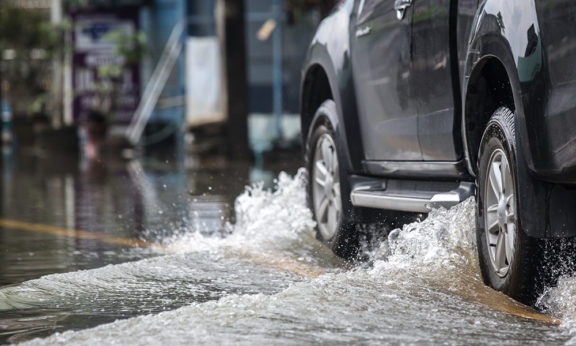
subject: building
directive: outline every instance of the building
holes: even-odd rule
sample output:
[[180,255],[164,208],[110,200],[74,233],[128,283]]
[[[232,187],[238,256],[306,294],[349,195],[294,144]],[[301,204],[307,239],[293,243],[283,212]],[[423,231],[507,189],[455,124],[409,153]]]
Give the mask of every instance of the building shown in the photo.
[[[51,104],[52,122],[56,127],[83,123],[93,109],[114,114],[108,120],[112,125],[111,134],[128,135],[135,143],[144,138],[151,143],[182,132],[186,128],[227,121],[222,104],[225,85],[217,16],[218,0],[11,0],[19,7],[44,11],[47,19],[58,25],[66,17],[71,18],[72,28],[67,45],[67,54],[53,62],[53,77],[51,90],[56,101]],[[288,0],[245,0],[247,63],[248,81],[249,112],[267,122],[265,128],[272,139],[282,137],[283,116],[298,113],[300,69],[310,38],[320,18],[319,10],[313,9],[294,22],[287,20]],[[141,59],[128,62],[126,56],[118,56],[119,41],[144,36]]]

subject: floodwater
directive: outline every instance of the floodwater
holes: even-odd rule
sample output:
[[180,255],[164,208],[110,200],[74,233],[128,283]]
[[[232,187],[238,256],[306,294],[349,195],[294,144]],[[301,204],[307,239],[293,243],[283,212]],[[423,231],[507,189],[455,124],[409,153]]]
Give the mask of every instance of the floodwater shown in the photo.
[[449,210],[434,210],[426,220],[407,225],[392,239],[368,254],[368,262],[352,264],[341,261],[314,238],[314,223],[305,202],[305,173],[297,160],[262,169],[216,159],[205,161],[186,160],[175,162],[168,160],[133,161],[94,166],[81,163],[67,167],[52,160],[36,160],[3,165],[2,213],[0,223],[0,342],[37,345],[154,344],[459,344],[563,344],[576,342],[576,278],[565,278],[541,300],[547,314],[538,313],[484,286],[477,267],[474,238],[474,200],[469,200]]

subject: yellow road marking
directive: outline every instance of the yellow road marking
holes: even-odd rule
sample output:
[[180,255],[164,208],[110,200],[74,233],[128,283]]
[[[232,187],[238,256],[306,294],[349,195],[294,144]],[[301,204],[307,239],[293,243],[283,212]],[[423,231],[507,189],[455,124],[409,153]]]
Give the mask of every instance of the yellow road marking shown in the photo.
[[12,220],[0,219],[0,226],[3,227],[22,230],[67,237],[82,239],[90,239],[99,241],[105,243],[129,246],[138,247],[149,247],[157,245],[157,244],[152,243],[136,239],[121,238],[109,237],[105,235],[81,230],[67,229],[53,226],[23,222]]
[[[169,253],[174,251],[162,245],[135,239],[109,237],[105,235],[81,230],[69,229],[46,225],[4,219],[0,219],[0,227],[3,227],[53,235],[67,237],[82,239],[90,239],[105,243],[136,247],[153,247]],[[304,263],[288,259],[277,259],[270,255],[268,256],[262,254],[243,252],[236,253],[236,257],[242,258],[251,261],[256,264],[264,265],[295,274],[303,277],[314,278],[320,276],[323,272],[307,267]]]
[[[559,325],[561,320],[548,315],[542,314],[526,306],[521,304],[502,294],[488,289],[485,285],[477,284],[467,285],[467,289],[462,290],[459,292],[461,296],[477,302],[502,312],[519,317],[531,319],[550,324]],[[121,238],[109,237],[105,235],[81,230],[68,229],[52,226],[4,219],[0,219],[0,227],[10,228],[67,237],[96,240],[105,243],[136,247],[157,247],[160,249],[170,251],[161,245],[136,239]],[[324,273],[319,270],[311,268],[300,262],[288,259],[280,259],[260,253],[237,252],[235,256],[249,260],[257,264],[264,265],[295,274],[303,277],[316,278]]]

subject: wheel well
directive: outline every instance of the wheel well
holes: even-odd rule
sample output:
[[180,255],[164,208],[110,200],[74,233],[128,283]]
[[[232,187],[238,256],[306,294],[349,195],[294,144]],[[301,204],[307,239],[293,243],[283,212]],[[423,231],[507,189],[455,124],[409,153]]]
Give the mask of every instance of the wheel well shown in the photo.
[[489,58],[479,62],[470,77],[465,100],[465,126],[469,157],[473,168],[477,170],[477,156],[482,136],[486,126],[491,116],[498,108],[503,106],[507,107],[514,112],[515,108],[512,90],[509,78],[505,68],[499,60],[495,58]]
[[322,67],[318,65],[313,65],[307,72],[304,80],[301,98],[301,127],[303,136],[306,136],[316,111],[324,101],[333,98],[328,78],[326,73]]

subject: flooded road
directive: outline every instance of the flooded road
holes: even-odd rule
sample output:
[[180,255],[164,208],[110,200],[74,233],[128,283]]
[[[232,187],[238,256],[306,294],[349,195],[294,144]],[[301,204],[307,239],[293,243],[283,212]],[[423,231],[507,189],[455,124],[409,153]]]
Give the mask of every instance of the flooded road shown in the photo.
[[450,210],[434,210],[426,220],[405,226],[396,237],[369,254],[370,262],[351,265],[336,258],[314,238],[314,224],[305,202],[304,171],[297,172],[298,161],[264,170],[220,161],[198,162],[135,161],[94,168],[82,166],[67,168],[41,162],[30,168],[17,165],[3,168],[2,213],[0,228],[0,342],[38,345],[71,344],[353,344],[466,344],[475,343],[514,344],[563,344],[576,342],[576,280],[568,277],[542,298],[542,307],[548,309],[547,315],[539,314],[484,286],[477,267],[474,239],[474,201],[470,199]]

